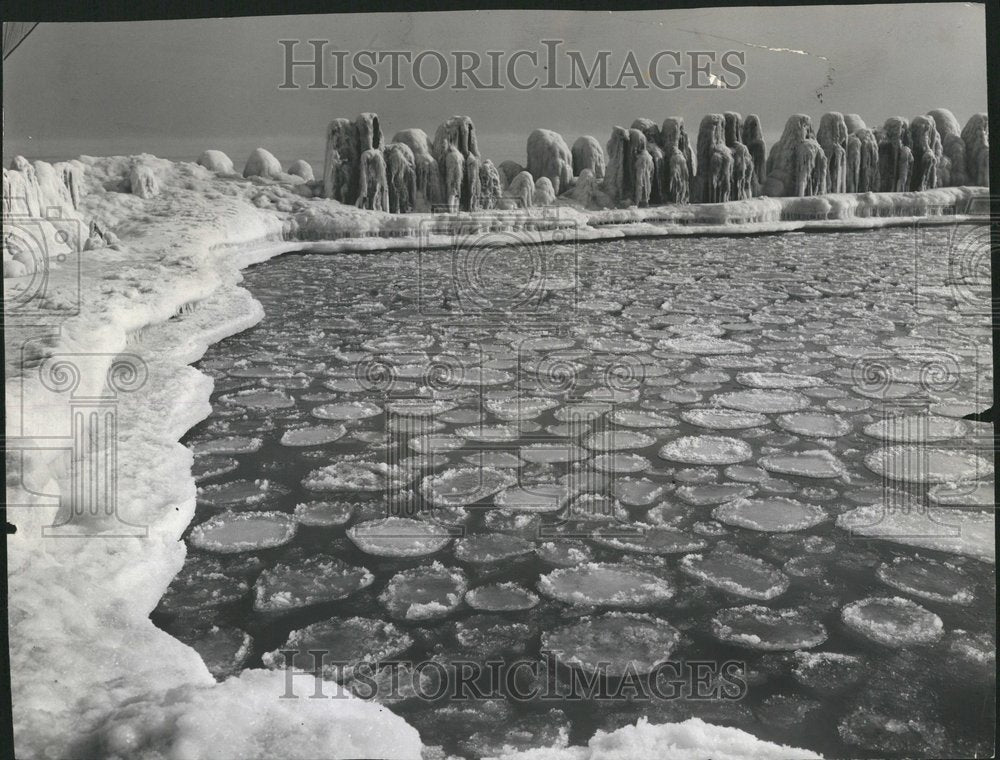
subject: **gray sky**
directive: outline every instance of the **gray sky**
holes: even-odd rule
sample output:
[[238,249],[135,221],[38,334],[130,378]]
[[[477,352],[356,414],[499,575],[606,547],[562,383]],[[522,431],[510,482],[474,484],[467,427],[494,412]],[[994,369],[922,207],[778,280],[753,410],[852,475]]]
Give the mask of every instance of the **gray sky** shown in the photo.
[[[892,115],[915,116],[935,107],[949,107],[963,124],[971,113],[986,110],[985,13],[981,4],[713,9],[652,12],[477,11],[417,14],[369,14],[93,24],[41,24],[3,66],[4,164],[15,154],[46,158],[144,151],[171,158],[196,158],[205,147],[225,150],[239,167],[257,144],[270,149],[286,165],[299,156],[318,163],[322,158],[324,125],[333,117],[377,111],[388,134],[412,126],[431,133],[450,114],[469,114],[476,124],[482,153],[497,162],[507,159],[523,162],[526,136],[536,126],[559,130],[570,144],[580,134],[593,134],[604,144],[614,124],[628,125],[636,117],[683,116],[692,131],[704,113],[730,110],[760,114],[769,143],[778,136],[788,115],[802,111],[817,119],[827,109],[858,113],[872,126]],[[401,91],[386,90],[388,63],[382,64],[379,86],[371,90],[282,90],[284,52],[278,39],[299,39],[298,56],[308,53],[307,39],[329,39],[328,50],[426,51],[476,50],[486,61],[486,50],[535,50],[545,60],[541,39],[564,39],[560,79],[569,80],[567,50],[579,50],[588,65],[600,50],[610,50],[609,77],[616,79],[630,49],[644,70],[658,51],[743,51],[747,82],[738,89],[555,90],[427,91],[412,85],[404,63]],[[545,72],[524,62],[518,69],[523,79]],[[427,62],[424,76],[433,80],[437,66]],[[669,58],[662,62],[661,82],[673,64]],[[307,85],[312,75],[300,71],[297,81]]]

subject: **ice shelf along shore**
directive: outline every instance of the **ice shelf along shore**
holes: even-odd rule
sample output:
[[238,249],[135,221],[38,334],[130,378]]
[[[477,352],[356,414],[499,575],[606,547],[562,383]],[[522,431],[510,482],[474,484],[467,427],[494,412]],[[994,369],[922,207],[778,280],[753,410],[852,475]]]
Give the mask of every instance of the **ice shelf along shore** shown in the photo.
[[[191,367],[212,343],[256,324],[264,316],[260,306],[240,284],[242,268],[288,251],[326,252],[449,247],[459,234],[520,229],[541,241],[596,240],[638,235],[738,234],[800,230],[855,229],[928,221],[971,221],[986,188],[950,187],[916,192],[845,194],[800,198],[753,198],[725,203],[590,211],[568,200],[543,208],[440,214],[388,214],[305,195],[303,176],[240,177],[220,160],[211,168],[143,156],[81,159],[57,165],[23,162],[4,173],[4,230],[23,236],[21,251],[5,263],[7,518],[17,529],[8,539],[10,641],[16,754],[23,758],[101,757],[240,758],[421,757],[419,732],[383,706],[356,698],[283,700],[285,673],[255,669],[217,684],[196,652],[155,627],[148,617],[183,564],[186,544],[179,540],[196,510],[191,452],[178,442],[185,432],[209,414],[213,380]],[[694,721],[673,725],[638,725],[594,738],[588,747],[528,752],[531,758],[651,757],[665,746],[678,746],[676,757],[776,758],[814,755],[759,741],[748,733]],[[66,451],[74,404],[110,398],[118,431],[116,510],[70,514],[71,469]],[[78,466],[95,466],[103,452],[95,447]]]

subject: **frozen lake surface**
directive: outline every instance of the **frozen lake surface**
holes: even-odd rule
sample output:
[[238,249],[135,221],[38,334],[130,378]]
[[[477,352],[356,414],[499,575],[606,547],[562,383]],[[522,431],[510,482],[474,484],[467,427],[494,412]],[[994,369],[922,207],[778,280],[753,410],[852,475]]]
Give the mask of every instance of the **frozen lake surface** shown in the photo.
[[[327,676],[347,681],[359,665],[387,657],[417,661],[541,660],[543,647],[559,651],[559,668],[648,671],[663,660],[746,663],[743,699],[421,701],[405,690],[387,702],[422,732],[423,741],[472,758],[514,746],[549,746],[563,726],[574,743],[636,721],[671,722],[694,716],[831,756],[949,756],[993,751],[995,567],[983,526],[994,481],[986,427],[958,417],[992,403],[989,316],[981,294],[949,266],[941,246],[919,247],[910,229],[871,232],[674,240],[662,239],[490,250],[287,255],[247,271],[245,285],[265,307],[264,322],[214,346],[197,366],[216,379],[212,416],[188,434],[201,490],[185,567],[153,616],[157,624],[198,650],[217,676],[281,664],[279,649],[329,649],[348,663]],[[956,230],[921,232],[940,243]],[[951,510],[927,514],[929,502]]]

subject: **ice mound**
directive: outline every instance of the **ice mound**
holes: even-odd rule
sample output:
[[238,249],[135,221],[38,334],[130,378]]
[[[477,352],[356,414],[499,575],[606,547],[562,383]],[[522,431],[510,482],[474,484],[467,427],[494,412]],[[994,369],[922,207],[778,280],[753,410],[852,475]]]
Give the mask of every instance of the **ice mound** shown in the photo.
[[669,583],[661,577],[634,567],[603,563],[589,563],[554,570],[539,579],[538,588],[544,595],[570,605],[627,608],[640,608],[654,605],[671,599],[675,592]]
[[780,595],[789,587],[789,580],[786,575],[773,566],[757,558],[727,549],[722,549],[721,545],[709,554],[692,554],[681,558],[678,566],[682,572],[711,586],[736,595],[753,599],[768,600]]
[[445,507],[470,505],[494,495],[516,482],[515,478],[509,473],[497,469],[471,467],[465,468],[450,469],[438,475],[430,475],[424,478],[421,484],[421,494],[435,506]]
[[737,439],[720,436],[684,436],[671,441],[659,449],[659,454],[661,458],[686,464],[705,465],[729,465],[739,463],[751,458],[753,454],[751,447],[746,443]]
[[293,515],[300,525],[325,528],[342,526],[349,522],[354,515],[355,505],[349,502],[312,501],[297,504],[294,508]]
[[172,615],[198,612],[239,601],[249,593],[249,585],[245,580],[233,574],[226,572],[226,567],[215,557],[190,557],[180,571],[173,579],[160,601],[157,610]]
[[753,347],[745,343],[704,335],[692,335],[688,336],[662,340],[657,343],[658,348],[683,354],[705,355],[748,354],[753,352]]
[[903,416],[895,416],[872,423],[864,427],[862,432],[866,435],[890,443],[896,442],[900,443],[915,442],[939,441],[966,436],[968,429],[963,420],[940,416],[928,415],[919,417]]
[[780,414],[775,421],[781,428],[797,435],[812,437],[834,438],[843,436],[851,432],[851,424],[840,416],[807,412]]
[[842,692],[857,684],[867,675],[868,663],[860,656],[831,652],[820,652],[796,651],[795,656],[795,664],[791,672],[792,676],[797,682],[819,694],[830,695]]
[[478,534],[457,540],[453,551],[458,560],[474,565],[489,565],[529,554],[532,550],[532,544],[528,541],[517,536],[506,534],[499,533],[495,534]]
[[789,390],[780,390],[754,389],[746,391],[738,391],[715,395],[712,401],[721,406],[746,412],[769,413],[782,413],[799,411],[810,405],[809,398],[799,393]]
[[640,428],[670,428],[678,425],[678,421],[667,415],[649,411],[641,411],[625,409],[615,409],[609,417],[612,423],[623,427]]
[[682,411],[680,416],[686,422],[693,425],[710,429],[727,430],[754,428],[767,424],[768,418],[762,414],[751,411],[743,411],[724,409],[691,409]]
[[302,482],[304,488],[315,491],[384,492],[391,490],[396,490],[410,481],[413,477],[400,468],[393,468],[382,462],[353,461],[347,460],[336,462],[330,465],[311,471]]
[[680,640],[681,634],[666,621],[646,614],[612,612],[596,617],[586,617],[568,625],[542,633],[541,651],[552,651],[561,663],[587,672],[616,677],[632,674],[644,675],[651,672],[660,664],[667,661]]
[[542,562],[560,568],[567,568],[593,562],[593,552],[591,548],[582,542],[565,539],[555,540],[538,544],[534,548],[535,553]]
[[473,609],[483,612],[510,612],[531,609],[539,603],[539,597],[524,587],[512,582],[506,582],[480,586],[467,592],[465,598],[466,604]]
[[[363,663],[372,668],[377,662],[399,656],[412,646],[413,639],[390,622],[360,616],[347,619],[335,618],[319,622],[291,632],[284,644],[262,656],[263,664],[270,669],[284,669],[292,664],[297,670],[310,671],[320,671],[325,680],[344,681],[350,678],[357,667]],[[321,667],[317,667],[312,651],[323,653]],[[294,650],[293,662],[288,663],[283,652]]]
[[646,478],[629,478],[616,478],[612,485],[614,497],[624,505],[637,507],[650,505],[663,495],[666,489],[665,484],[656,482]]
[[771,454],[760,458],[759,463],[766,471],[782,474],[821,479],[837,478],[845,475],[848,471],[843,463],[828,451],[821,449],[783,454]]
[[610,733],[599,730],[586,746],[540,748],[523,751],[506,751],[489,760],[661,760],[666,757],[672,760],[808,760],[821,760],[821,756],[808,750],[798,749],[763,741],[737,728],[712,725],[698,718],[691,718],[679,723],[650,724],[645,718],[640,718],[635,725],[628,725]]
[[877,578],[897,590],[932,602],[969,605],[975,600],[974,584],[960,568],[947,562],[940,562],[927,558],[895,557],[891,564],[883,563],[876,570]]
[[591,434],[584,439],[583,444],[590,449],[600,451],[616,451],[646,448],[656,442],[654,437],[636,431],[622,430],[609,430]]
[[238,553],[273,548],[287,544],[295,535],[298,523],[288,515],[280,512],[247,512],[241,513],[225,512],[198,525],[191,531],[188,540],[192,547],[211,552],[222,554]]
[[762,532],[785,533],[803,530],[816,526],[827,519],[827,513],[822,507],[779,496],[751,499],[743,498],[727,502],[715,508],[711,515],[718,521],[729,525]]
[[306,447],[322,445],[338,441],[346,434],[346,428],[340,424],[327,426],[321,425],[291,429],[284,432],[280,440],[280,445],[288,447]]
[[327,555],[314,555],[303,558],[297,556],[294,561],[279,563],[262,573],[255,584],[254,593],[254,609],[259,612],[282,613],[313,605],[345,598],[371,585],[374,581],[374,576],[364,568],[351,566],[337,558]]
[[928,493],[928,500],[935,505],[973,507],[984,509],[995,507],[995,483],[991,481],[986,482],[978,481],[953,484],[939,484],[932,487]]
[[280,390],[261,388],[252,388],[229,394],[224,394],[219,397],[219,401],[225,404],[241,407],[257,411],[287,408],[295,406],[295,400]]
[[[81,756],[114,758],[125,757],[182,757],[194,760],[210,757],[214,760],[242,760],[253,757],[279,757],[301,760],[377,757],[389,760],[414,760],[420,757],[421,742],[416,730],[376,705],[356,699],[277,699],[285,690],[285,674],[252,669],[217,685],[190,685],[150,693],[130,701],[108,717],[78,750]],[[313,690],[300,677],[297,689],[312,695]],[[379,732],[371,732],[372,723],[378,722]]]
[[363,401],[350,401],[325,404],[315,407],[311,413],[315,418],[329,420],[356,420],[368,418],[382,414],[382,409],[375,403]]
[[953,483],[957,481],[982,479],[991,476],[994,471],[993,465],[982,457],[968,452],[929,448],[919,445],[898,445],[879,449],[864,457],[864,464],[875,473],[892,480],[915,483]]
[[899,597],[870,597],[845,606],[841,611],[841,617],[845,625],[868,639],[893,648],[933,643],[943,635],[943,623],[937,615],[909,600]]
[[636,535],[623,534],[622,528],[598,528],[589,538],[593,543],[620,551],[643,554],[658,555],[682,554],[703,549],[708,546],[708,542],[701,538],[665,526],[656,526],[638,530]]
[[567,486],[554,483],[542,483],[525,486],[516,486],[508,488],[497,495],[495,499],[495,506],[510,510],[533,512],[556,512],[568,505],[571,498],[571,494]]
[[711,626],[713,635],[721,641],[763,651],[777,651],[810,649],[820,645],[827,639],[827,631],[823,625],[811,617],[808,611],[796,608],[774,609],[758,605],[745,606],[722,609],[712,619]]
[[678,487],[674,493],[676,497],[689,504],[696,506],[717,505],[737,499],[744,499],[753,495],[757,491],[756,486],[738,483],[724,483],[722,484],[704,484],[686,485]]
[[416,557],[432,554],[444,548],[451,540],[450,534],[446,528],[431,522],[398,517],[389,517],[360,523],[347,530],[347,536],[361,551],[375,556],[403,558]]
[[978,558],[988,562],[995,562],[995,515],[991,512],[983,513],[951,508],[934,507],[926,509],[902,509],[897,505],[880,504],[860,506],[837,517],[837,526],[856,535],[887,540],[896,543]]
[[812,376],[773,372],[739,372],[736,377],[738,383],[749,387],[759,389],[795,389],[813,387],[823,384],[821,380]]
[[467,589],[466,577],[461,571],[444,567],[437,561],[431,565],[404,570],[391,578],[379,599],[393,618],[410,621],[426,621],[445,617],[459,606]]
[[205,439],[194,442],[190,447],[196,457],[207,455],[224,454],[233,454],[254,453],[260,450],[263,444],[262,439],[248,436],[227,436],[213,439]]

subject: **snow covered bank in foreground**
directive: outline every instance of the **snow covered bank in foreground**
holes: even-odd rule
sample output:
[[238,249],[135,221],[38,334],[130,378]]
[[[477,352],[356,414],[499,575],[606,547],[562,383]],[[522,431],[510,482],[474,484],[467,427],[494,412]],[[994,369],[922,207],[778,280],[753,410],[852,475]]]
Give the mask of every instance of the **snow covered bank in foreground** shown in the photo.
[[[186,430],[208,414],[212,380],[190,367],[212,342],[251,326],[263,316],[259,305],[238,284],[242,267],[291,250],[329,251],[451,246],[457,237],[506,228],[535,240],[597,239],[635,234],[692,233],[709,216],[745,221],[752,211],[760,222],[724,225],[732,233],[795,229],[813,222],[783,218],[783,209],[797,209],[798,199],[761,199],[718,207],[689,206],[694,223],[666,225],[671,208],[592,213],[570,207],[463,215],[395,215],[360,210],[305,195],[303,184],[215,175],[203,167],[146,157],[81,160],[78,200],[56,199],[74,214],[58,224],[79,226],[91,249],[50,257],[43,291],[30,272],[5,280],[7,427],[10,449],[35,449],[8,456],[8,504],[8,519],[18,530],[8,541],[12,679],[16,747],[18,757],[418,757],[421,749],[417,731],[381,707],[355,699],[283,700],[284,674],[249,672],[217,686],[195,652],[153,626],[147,617],[184,561],[185,545],[178,540],[195,512],[190,452],[177,442]],[[102,396],[113,400],[118,432],[118,514],[77,516],[65,531],[77,536],[43,537],[43,527],[67,522],[70,474],[63,447],[71,434],[70,389],[56,372],[57,359],[75,367],[76,398]],[[768,757],[749,734],[732,729],[687,731],[671,726],[613,735],[631,743],[652,730],[679,744],[733,737],[729,757]],[[962,212],[983,189],[951,188],[917,196],[930,214],[944,202]],[[138,369],[133,389],[113,395],[107,370],[124,353]],[[883,225],[888,218],[856,216],[843,223]],[[48,241],[57,223],[42,220],[38,226]],[[141,177],[144,198],[131,192],[135,176]],[[5,230],[19,208],[5,208]],[[123,524],[145,528],[138,536]]]
[[757,760],[811,760],[822,757],[808,750],[793,748],[760,740],[739,729],[712,725],[695,717],[675,724],[652,725],[641,717],[636,725],[624,727],[612,733],[598,732],[585,747],[545,748],[501,754],[496,760],[659,760],[664,757],[673,760],[742,760],[746,758]]

